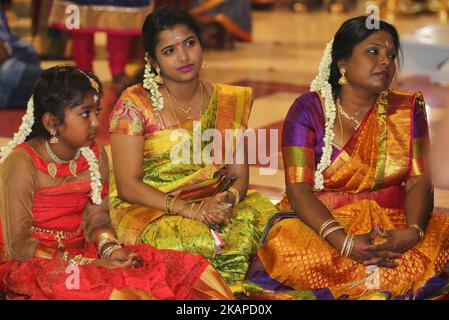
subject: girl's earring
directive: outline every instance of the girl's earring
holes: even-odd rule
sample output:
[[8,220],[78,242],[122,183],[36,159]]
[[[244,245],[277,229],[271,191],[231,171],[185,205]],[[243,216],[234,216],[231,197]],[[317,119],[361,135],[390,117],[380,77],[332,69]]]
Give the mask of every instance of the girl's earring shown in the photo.
[[164,81],[160,74],[161,74],[161,71],[159,67],[156,67],[156,74],[154,78],[154,80],[157,84],[161,85],[165,82]]
[[56,130],[51,130],[50,134],[52,135],[52,136],[49,141],[51,145],[52,144],[56,144],[59,143],[59,140],[57,136],[56,137],[56,133],[57,135]]
[[203,61],[201,67],[203,69],[208,67],[207,63]]
[[345,75],[346,74],[346,70],[344,68],[340,68],[341,77],[339,78],[338,83],[342,86],[343,86],[348,84],[348,80]]

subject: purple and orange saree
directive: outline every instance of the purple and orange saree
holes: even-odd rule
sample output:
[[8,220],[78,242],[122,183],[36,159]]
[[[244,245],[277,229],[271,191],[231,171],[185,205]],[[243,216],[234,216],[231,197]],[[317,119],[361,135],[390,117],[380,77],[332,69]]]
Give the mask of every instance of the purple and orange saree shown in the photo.
[[[434,295],[444,293],[449,289],[443,272],[449,260],[449,216],[436,210],[432,214],[424,237],[418,245],[402,255],[396,268],[369,268],[343,256],[297,217],[294,212],[283,212],[274,217],[267,229],[257,256],[247,274],[244,286],[246,294],[254,298],[277,299],[382,299],[430,298]],[[378,99],[357,130],[343,148],[333,147],[332,163],[324,172],[324,191],[314,193],[327,207],[349,234],[368,234],[375,224],[386,230],[399,229],[406,227],[405,201],[406,195],[404,184],[409,177],[425,174],[425,146],[428,141],[428,130],[423,97],[419,94],[411,94],[391,90],[385,100]],[[283,136],[283,157],[287,184],[302,182],[313,184],[315,168],[321,156],[324,133],[324,115],[320,98],[314,91],[303,95],[295,101],[285,120]],[[288,200],[285,196],[279,206],[280,210],[291,210]]]

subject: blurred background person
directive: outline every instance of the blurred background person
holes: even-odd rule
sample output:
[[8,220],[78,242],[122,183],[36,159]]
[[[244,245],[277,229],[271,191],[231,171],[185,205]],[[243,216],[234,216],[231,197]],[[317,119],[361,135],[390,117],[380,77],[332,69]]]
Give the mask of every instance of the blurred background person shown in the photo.
[[214,49],[233,49],[235,40],[247,42],[251,42],[252,38],[251,34],[252,28],[252,24],[251,7],[258,1],[244,0],[195,0],[191,1],[181,0],[159,0],[155,2],[157,7],[166,6],[174,6],[189,11],[196,19],[201,26],[202,32],[203,45],[207,48]]
[[[128,80],[125,74],[125,68],[129,55],[133,37],[140,35],[140,29],[147,14],[153,10],[154,6],[154,1],[150,0],[85,0],[63,1],[56,0],[53,4],[50,16],[49,25],[59,29],[67,31],[71,34],[72,42],[72,54],[75,65],[85,71],[93,72],[93,62],[95,54],[94,32],[106,32],[107,36],[107,46],[109,66],[112,77],[113,83],[119,86],[126,84]],[[71,23],[75,20],[70,15],[74,13],[71,6],[76,5],[79,10],[80,24],[74,27]]]
[[12,1],[0,1],[0,109],[13,108],[25,108],[28,100],[31,95],[32,87],[39,76],[41,71],[38,57],[36,51],[33,46],[25,42],[21,38],[11,31],[5,9],[9,9]]
[[251,0],[195,0],[190,11],[202,25],[207,27],[204,33],[206,47],[225,49],[233,48],[234,41],[237,40],[247,42],[251,42],[252,38],[251,33],[252,28],[251,5]]

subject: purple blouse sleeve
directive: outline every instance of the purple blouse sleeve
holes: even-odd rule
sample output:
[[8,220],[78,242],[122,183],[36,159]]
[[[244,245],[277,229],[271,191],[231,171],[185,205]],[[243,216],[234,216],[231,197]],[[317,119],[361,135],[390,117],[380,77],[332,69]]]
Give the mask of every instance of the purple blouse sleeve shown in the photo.
[[285,174],[286,185],[294,183],[304,182],[313,185],[316,166],[316,161],[315,146],[317,139],[315,125],[320,120],[316,118],[316,112],[313,111],[314,104],[308,102],[308,93],[295,100],[285,119],[282,134],[282,150]]

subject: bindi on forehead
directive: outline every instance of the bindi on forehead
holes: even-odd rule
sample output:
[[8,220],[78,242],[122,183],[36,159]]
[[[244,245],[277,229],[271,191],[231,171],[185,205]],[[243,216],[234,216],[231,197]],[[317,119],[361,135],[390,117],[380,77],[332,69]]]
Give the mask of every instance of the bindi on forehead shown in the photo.
[[386,48],[391,47],[393,44],[391,40],[392,40],[392,37],[388,32],[384,31],[382,32],[378,32],[375,37],[378,38],[381,43],[385,45]]
[[382,32],[382,31],[373,34],[363,41],[363,45],[360,47],[361,49],[366,46],[373,45],[384,48],[388,50],[397,50],[394,41],[393,37],[387,32]]
[[174,40],[174,44],[177,46],[181,45],[182,41],[182,37],[178,35],[179,36],[174,36],[173,39]]

